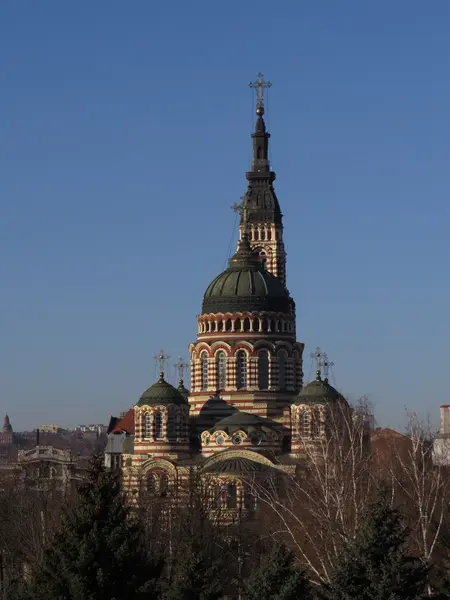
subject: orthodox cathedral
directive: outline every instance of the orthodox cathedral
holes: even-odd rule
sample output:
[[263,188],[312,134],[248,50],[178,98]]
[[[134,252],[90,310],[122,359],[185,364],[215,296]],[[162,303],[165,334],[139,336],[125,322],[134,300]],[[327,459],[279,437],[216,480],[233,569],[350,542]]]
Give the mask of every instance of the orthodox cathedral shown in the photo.
[[240,483],[244,477],[264,471],[280,470],[293,473],[302,456],[304,440],[324,435],[327,406],[347,401],[328,382],[325,362],[318,352],[318,367],[315,380],[303,387],[303,343],[297,340],[295,303],[286,286],[286,254],[283,236],[283,216],[274,188],[275,174],[271,169],[268,156],[270,134],[266,129],[264,118],[264,93],[269,84],[259,75],[253,86],[256,91],[256,125],[252,134],[253,150],[252,170],[246,173],[247,190],[241,204],[233,207],[240,212],[238,249],[229,261],[228,268],[207,285],[199,315],[196,341],[190,345],[190,390],[186,390],[182,378],[177,389],[164,378],[165,353],[160,354],[161,371],[159,380],[144,392],[134,407],[120,418],[111,420],[105,462],[112,468],[121,468],[125,487],[132,493],[143,490],[163,496],[194,472],[212,474],[231,490],[223,501],[236,505],[245,501]]

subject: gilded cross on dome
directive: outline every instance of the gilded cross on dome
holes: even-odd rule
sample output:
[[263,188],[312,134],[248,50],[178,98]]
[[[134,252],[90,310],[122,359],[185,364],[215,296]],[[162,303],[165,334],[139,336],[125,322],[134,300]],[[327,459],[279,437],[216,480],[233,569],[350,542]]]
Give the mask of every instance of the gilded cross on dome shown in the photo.
[[163,378],[164,376],[165,366],[166,362],[170,359],[170,356],[166,355],[163,349],[161,349],[158,354],[154,355],[154,359],[159,363],[160,371],[160,377]]
[[329,360],[327,353],[323,353],[322,356],[322,363],[324,375],[326,380],[328,380],[329,374],[330,369],[334,366],[334,362]]
[[316,362],[316,377],[319,381],[321,378],[321,371],[323,364],[323,357],[324,355],[321,350],[317,345],[315,352],[310,353],[310,357]]
[[174,367],[178,370],[179,376],[179,380],[183,382],[184,376],[184,372],[188,370],[189,365],[188,363],[184,363],[182,357],[179,357],[179,362],[174,365]]

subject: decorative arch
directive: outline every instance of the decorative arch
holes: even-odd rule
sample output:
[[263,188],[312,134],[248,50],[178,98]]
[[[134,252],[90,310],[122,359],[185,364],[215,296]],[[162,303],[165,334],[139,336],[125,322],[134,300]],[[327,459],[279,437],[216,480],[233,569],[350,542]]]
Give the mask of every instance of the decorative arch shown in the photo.
[[175,465],[170,461],[161,457],[156,459],[150,458],[142,464],[141,468],[142,470],[142,474],[145,475],[152,470],[157,470],[166,471],[172,477],[176,477],[176,473],[177,473]]
[[259,340],[254,344],[253,349],[253,355],[257,355],[258,351],[263,348],[268,350],[270,354],[274,353],[275,349],[275,345],[272,343],[266,340]]
[[210,355],[211,357],[216,355],[218,351],[223,350],[226,354],[228,357],[231,353],[231,346],[225,342],[223,341],[216,341],[210,345]]
[[202,470],[205,470],[216,463],[231,458],[244,458],[252,461],[258,463],[277,469],[280,469],[274,463],[262,454],[255,452],[251,450],[246,450],[240,449],[238,450],[232,449],[228,450],[225,450],[210,457],[203,465]]
[[169,490],[169,477],[168,473],[163,470],[158,469],[154,470],[152,469],[146,473],[145,482],[146,491],[152,494],[157,496],[164,497],[168,494]]
[[253,349],[254,349],[253,345],[249,342],[245,341],[240,341],[233,347],[232,351],[232,355],[236,356],[237,352],[241,350],[243,350],[247,351],[247,354],[250,355],[253,353]]
[[288,342],[284,341],[277,341],[275,344],[275,351],[277,354],[279,350],[284,349],[287,351],[288,356],[292,356],[293,345]]

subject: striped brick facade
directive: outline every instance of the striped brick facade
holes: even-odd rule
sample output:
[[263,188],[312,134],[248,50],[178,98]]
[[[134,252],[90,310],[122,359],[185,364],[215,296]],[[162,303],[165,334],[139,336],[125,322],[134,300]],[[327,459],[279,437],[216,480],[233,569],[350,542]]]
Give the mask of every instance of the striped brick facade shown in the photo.
[[[189,406],[168,405],[140,405],[135,407],[135,424],[134,455],[142,455],[153,458],[169,458],[174,461],[189,455]],[[161,419],[160,431],[155,431],[157,417]]]
[[[268,157],[268,135],[263,119],[264,110],[260,104],[256,128],[253,134],[254,156],[251,172],[247,173],[248,189],[241,206],[240,249],[230,261],[230,270],[234,276],[239,271],[234,284],[225,283],[213,297],[204,296],[203,311],[197,318],[197,340],[189,346],[190,360],[190,391],[186,405],[167,405],[143,404],[135,405],[134,450],[123,455],[123,477],[126,488],[137,502],[141,494],[170,495],[189,483],[194,472],[216,481],[212,497],[218,506],[226,509],[249,508],[251,503],[238,473],[231,475],[223,463],[243,463],[243,470],[253,463],[273,471],[295,472],[296,465],[305,455],[305,445],[325,437],[326,408],[319,404],[296,404],[303,382],[303,343],[297,341],[295,305],[286,288],[286,255],[283,238],[282,214],[273,187],[275,175],[270,169]],[[265,268],[280,280],[276,282],[262,270],[254,255],[259,257]],[[250,414],[243,416],[230,425],[238,412]],[[265,287],[258,287],[254,281],[265,282]],[[225,423],[219,421],[229,417]]]
[[[260,222],[258,223],[252,223],[248,228],[248,233],[251,247],[260,257],[268,271],[272,273],[277,277],[286,285],[286,254],[283,239],[283,226],[273,223]],[[240,236],[244,227],[240,226]]]

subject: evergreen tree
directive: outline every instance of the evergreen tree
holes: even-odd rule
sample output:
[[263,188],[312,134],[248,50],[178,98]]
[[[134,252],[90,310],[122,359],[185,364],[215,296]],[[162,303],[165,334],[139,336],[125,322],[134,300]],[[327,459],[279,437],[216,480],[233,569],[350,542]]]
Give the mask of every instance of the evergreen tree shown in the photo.
[[149,560],[143,544],[140,529],[130,514],[121,491],[121,486],[117,475],[105,470],[99,458],[92,461],[87,480],[79,487],[79,502],[75,508],[65,510],[60,528],[45,548],[42,560],[32,577],[28,588],[21,597],[32,600],[131,600],[157,598],[157,589],[161,566],[158,562]]
[[219,600],[223,595],[219,567],[211,556],[207,556],[205,551],[192,545],[189,549],[186,549],[182,556],[180,556],[177,563],[174,568],[174,574],[166,596],[167,600]]
[[267,554],[263,556],[258,567],[253,570],[246,582],[244,591],[242,595],[244,600],[308,600],[312,598],[310,586],[307,578],[305,574],[295,563],[295,559],[292,553],[283,545],[274,545]]
[[376,498],[369,508],[365,519],[354,540],[344,549],[341,561],[331,575],[331,581],[318,596],[326,600],[417,600],[425,597],[428,573],[426,568],[419,559],[409,555],[406,546],[408,533],[399,510],[391,507],[389,495],[383,488],[378,493]]

